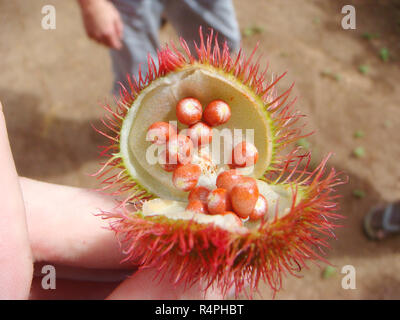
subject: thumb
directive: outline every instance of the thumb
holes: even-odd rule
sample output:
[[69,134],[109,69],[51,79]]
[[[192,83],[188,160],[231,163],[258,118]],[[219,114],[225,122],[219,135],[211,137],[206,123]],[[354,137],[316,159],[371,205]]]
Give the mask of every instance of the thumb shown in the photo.
[[0,212],[0,250],[1,254],[0,265],[0,299],[24,299],[28,298],[32,278],[33,268],[32,259],[27,229],[24,204],[16,170],[10,147],[1,102],[0,104],[0,201],[1,205]]
[[113,300],[118,299],[143,300],[189,300],[212,299],[222,299],[222,295],[218,293],[218,291],[211,288],[204,291],[205,286],[199,282],[191,286],[186,286],[183,284],[173,284],[167,275],[160,280],[157,276],[157,269],[141,269],[133,274],[130,278],[122,282],[111,294],[107,299]]

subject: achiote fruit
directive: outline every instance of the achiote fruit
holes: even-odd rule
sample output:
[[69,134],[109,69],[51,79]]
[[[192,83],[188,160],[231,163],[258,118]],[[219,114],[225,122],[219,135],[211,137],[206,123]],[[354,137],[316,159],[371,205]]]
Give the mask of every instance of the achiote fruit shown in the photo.
[[[254,51],[247,58],[241,49],[235,56],[231,54],[227,44],[218,42],[211,30],[205,39],[200,29],[200,40],[193,53],[185,41],[181,40],[179,50],[173,43],[159,51],[157,63],[149,56],[147,74],[128,79],[129,87],[121,86],[121,96],[115,108],[105,107],[109,114],[104,121],[106,127],[103,133],[111,142],[103,148],[102,154],[106,159],[96,176],[104,181],[103,190],[109,190],[123,199],[120,210],[103,214],[112,220],[111,226],[126,245],[127,260],[140,267],[155,267],[161,273],[170,275],[172,281],[190,284],[203,279],[227,292],[233,285],[237,295],[248,285],[250,294],[256,290],[260,280],[266,281],[275,291],[280,288],[283,274],[295,273],[305,266],[307,261],[320,259],[321,252],[336,225],[336,197],[333,190],[341,181],[334,169],[326,170],[327,157],[313,170],[308,167],[310,155],[297,148],[281,153],[283,149],[303,136],[298,121],[303,116],[294,109],[294,100],[289,99],[291,88],[277,95],[276,85],[283,75],[268,81],[267,70],[261,70]],[[206,143],[195,143],[201,135],[206,137]],[[168,159],[164,165],[158,164],[159,157]],[[172,155],[178,155],[177,163],[170,163]],[[168,133],[165,139],[156,135]],[[235,148],[239,155],[235,158]]]

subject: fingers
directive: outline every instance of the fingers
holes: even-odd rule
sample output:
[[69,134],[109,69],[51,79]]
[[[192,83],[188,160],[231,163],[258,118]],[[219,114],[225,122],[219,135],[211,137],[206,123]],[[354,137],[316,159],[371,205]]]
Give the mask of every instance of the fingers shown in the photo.
[[222,295],[218,291],[211,288],[204,292],[205,285],[201,283],[197,283],[188,289],[182,284],[173,284],[168,277],[164,277],[160,282],[159,278],[155,278],[158,272],[154,269],[144,269],[136,272],[128,279],[122,282],[111,294],[107,299],[114,300],[122,299],[141,300],[172,300],[183,299],[187,300],[210,299],[222,299]]
[[56,289],[43,289],[42,284],[42,278],[35,278],[33,279],[30,297],[31,300],[94,300],[105,299],[115,288],[120,283],[116,282],[104,282],[82,281],[61,279],[57,279],[56,284]]
[[63,279],[79,281],[107,282],[121,282],[129,277],[134,271],[134,269],[124,270],[126,269],[109,269],[77,267],[71,266],[60,265],[53,262],[50,263],[46,261],[42,262],[38,262],[34,264],[34,277],[43,277],[48,272],[46,268],[49,264],[54,267],[57,279]]
[[25,215],[25,210],[17,175],[9,144],[2,107],[0,102],[0,204],[1,202],[0,214],[0,299],[24,299],[28,297],[33,271],[31,254],[28,237]]
[[35,261],[45,261],[57,264],[90,268],[106,269],[111,268],[128,268],[129,266],[119,263],[123,258],[117,238],[112,231],[108,229],[109,222],[94,214],[100,213],[99,208],[111,211],[116,205],[112,197],[103,196],[97,192],[79,188],[57,185],[24,178],[20,178],[20,182],[24,196],[30,241]]
[[88,3],[84,2],[81,3],[82,15],[86,31],[89,37],[94,40],[97,41],[106,46],[118,50],[122,48],[122,34],[123,28],[120,14],[113,4],[108,1],[96,1]]
[[115,21],[115,27],[117,34],[118,38],[121,39],[122,39],[123,35],[123,25],[122,21],[120,17],[118,17]]
[[88,36],[92,39],[110,48],[118,50],[122,48],[122,41],[121,43],[122,36],[119,36],[119,32],[122,32],[119,30],[117,30],[115,24],[109,27],[109,29],[105,30],[98,30],[100,31],[94,33],[90,32],[90,34],[88,31]]
[[98,40],[103,44],[107,46],[108,47],[118,50],[122,48],[122,44],[120,39],[118,35],[117,34],[117,30],[113,29],[112,32],[108,32],[100,37]]

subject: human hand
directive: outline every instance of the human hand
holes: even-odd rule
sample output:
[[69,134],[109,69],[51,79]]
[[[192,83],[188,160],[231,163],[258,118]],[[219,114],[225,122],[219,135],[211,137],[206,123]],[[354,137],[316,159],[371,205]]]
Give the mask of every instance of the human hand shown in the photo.
[[[99,213],[99,208],[110,210],[116,206],[113,198],[90,190],[41,182],[25,178],[19,178],[16,172],[9,145],[4,118],[0,105],[0,202],[2,206],[0,213],[0,251],[2,255],[0,262],[0,299],[55,298],[93,299],[106,297],[110,299],[185,299],[222,298],[219,293],[210,289],[204,293],[205,284],[199,283],[184,291],[184,285],[175,285],[170,282],[168,276],[161,281],[153,280],[156,273],[156,269],[150,269],[135,271],[135,265],[119,263],[123,258],[119,243],[113,232],[107,228],[109,223],[94,214]],[[33,264],[38,265],[42,263],[55,266],[57,278],[55,290],[44,290],[40,284],[40,278],[33,278]]]
[[123,26],[120,14],[113,4],[107,0],[79,0],[79,2],[81,9],[83,20],[87,35],[92,39],[101,43],[108,47],[118,50],[122,48],[122,42]]

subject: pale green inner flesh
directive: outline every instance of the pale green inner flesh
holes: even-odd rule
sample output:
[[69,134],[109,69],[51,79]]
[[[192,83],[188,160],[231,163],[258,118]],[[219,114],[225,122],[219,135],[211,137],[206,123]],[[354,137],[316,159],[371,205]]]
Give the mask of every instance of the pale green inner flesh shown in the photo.
[[211,100],[222,99],[230,105],[232,113],[231,120],[217,129],[254,129],[254,142],[259,154],[258,161],[251,176],[259,177],[265,172],[271,160],[272,150],[271,128],[261,100],[248,89],[232,78],[222,74],[212,67],[201,67],[197,65],[172,73],[167,76],[154,81],[140,93],[130,109],[123,123],[120,142],[121,154],[123,161],[131,176],[143,187],[152,194],[164,199],[183,200],[187,199],[187,193],[177,190],[172,183],[172,174],[163,170],[159,164],[149,164],[146,158],[146,151],[151,144],[146,139],[146,134],[150,125],[157,121],[176,121],[175,107],[179,100],[186,97],[194,97],[200,100],[204,108]]
[[[193,220],[201,224],[209,224],[211,223],[221,228],[234,232],[246,232],[250,229],[254,230],[258,228],[261,220],[255,221],[243,221],[243,226],[231,215],[213,215],[189,212],[185,210],[187,202],[176,201],[161,199],[155,199],[147,202],[143,205],[142,212],[143,215],[148,216],[162,215],[173,220]],[[257,179],[257,183],[259,191],[266,199],[268,203],[268,211],[266,214],[267,221],[272,221],[277,213],[277,218],[281,218],[289,212],[292,205],[293,197],[292,191],[288,185],[269,185],[265,182]],[[299,195],[296,200],[296,204],[301,200]]]

